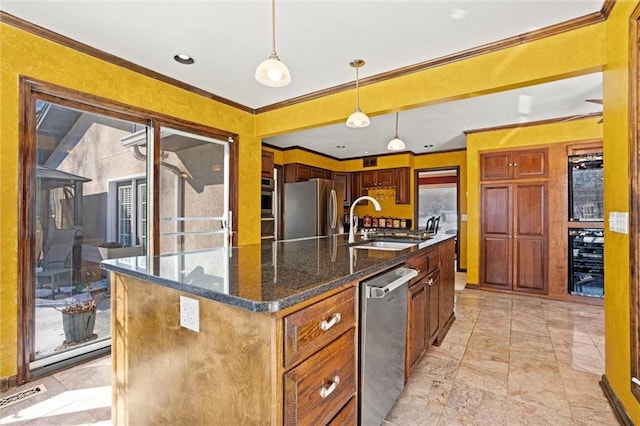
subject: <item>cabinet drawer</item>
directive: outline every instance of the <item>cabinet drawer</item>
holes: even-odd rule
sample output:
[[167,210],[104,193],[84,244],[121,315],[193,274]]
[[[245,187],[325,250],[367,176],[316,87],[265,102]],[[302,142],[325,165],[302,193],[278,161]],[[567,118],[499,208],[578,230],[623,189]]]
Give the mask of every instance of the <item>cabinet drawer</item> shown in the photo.
[[418,282],[427,274],[428,270],[428,253],[422,253],[412,257],[406,260],[406,266],[415,270],[418,271],[418,276],[413,278],[410,283],[410,285]]
[[284,320],[285,345],[284,358],[285,368],[293,365],[309,356],[347,330],[354,326],[356,318],[355,287],[353,287],[301,310],[288,316]]
[[357,426],[357,399],[354,395],[351,399],[330,422],[329,426]]
[[285,401],[285,425],[326,425],[356,393],[355,350],[355,328],[352,328],[336,340],[284,375]]
[[438,268],[439,266],[439,251],[437,247],[436,248],[428,252],[427,253],[428,262],[428,267],[427,272],[431,272]]

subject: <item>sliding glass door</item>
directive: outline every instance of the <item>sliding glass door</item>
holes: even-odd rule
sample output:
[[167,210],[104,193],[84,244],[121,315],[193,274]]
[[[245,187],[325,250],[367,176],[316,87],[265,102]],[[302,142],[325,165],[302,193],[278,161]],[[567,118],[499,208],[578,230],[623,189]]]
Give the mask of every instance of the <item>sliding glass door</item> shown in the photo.
[[[108,277],[98,264],[105,259],[141,255],[147,251],[145,243],[148,231],[146,201],[147,159],[142,153],[148,148],[149,127],[134,123],[44,101],[37,101],[35,111],[35,204],[31,210],[35,231],[34,248],[35,254],[33,292],[33,326],[31,340],[30,369],[37,368],[110,345],[110,295]],[[125,143],[133,136],[138,134],[140,142],[135,149]]]
[[228,201],[229,159],[229,143],[227,142],[161,126],[160,134],[159,199],[160,254],[187,252],[229,246],[229,205]]

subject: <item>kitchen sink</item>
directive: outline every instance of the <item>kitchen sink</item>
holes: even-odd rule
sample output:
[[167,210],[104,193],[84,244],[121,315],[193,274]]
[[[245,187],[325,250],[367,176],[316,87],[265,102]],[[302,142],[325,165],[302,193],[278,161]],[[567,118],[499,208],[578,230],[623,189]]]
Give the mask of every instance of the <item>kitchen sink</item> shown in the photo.
[[406,249],[412,247],[416,246],[417,242],[409,242],[387,241],[368,241],[353,246],[354,248],[361,249],[387,250],[392,251],[397,251]]

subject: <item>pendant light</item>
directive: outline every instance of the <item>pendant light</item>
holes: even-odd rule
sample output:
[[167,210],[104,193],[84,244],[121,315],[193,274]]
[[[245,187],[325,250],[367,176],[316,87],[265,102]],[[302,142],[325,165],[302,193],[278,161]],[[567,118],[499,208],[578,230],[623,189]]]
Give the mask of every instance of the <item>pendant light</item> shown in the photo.
[[291,80],[290,72],[285,64],[281,62],[276,52],[275,41],[275,0],[272,0],[272,50],[271,55],[258,66],[255,73],[255,77],[261,84],[272,87],[283,87],[289,84]]
[[403,140],[399,138],[398,133],[398,112],[396,112],[395,134],[394,138],[390,141],[389,142],[387,146],[387,149],[393,151],[397,151],[404,150],[406,146]]
[[359,106],[359,78],[358,69],[365,65],[365,61],[361,59],[355,59],[348,64],[356,70],[356,105],[355,110],[348,118],[346,124],[348,127],[355,128],[360,128],[367,127],[370,123],[368,116],[364,113],[360,111]]

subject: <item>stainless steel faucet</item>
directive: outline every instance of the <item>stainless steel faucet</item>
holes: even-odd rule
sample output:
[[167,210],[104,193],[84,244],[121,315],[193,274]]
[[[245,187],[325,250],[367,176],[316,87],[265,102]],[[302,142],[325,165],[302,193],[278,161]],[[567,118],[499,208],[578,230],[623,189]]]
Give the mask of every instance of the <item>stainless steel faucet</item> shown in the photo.
[[350,212],[349,216],[350,224],[349,236],[348,243],[355,243],[355,235],[357,224],[354,218],[354,208],[360,201],[367,200],[372,202],[376,211],[381,211],[382,209],[380,203],[374,198],[370,196],[363,196],[356,199],[352,204],[350,208]]

